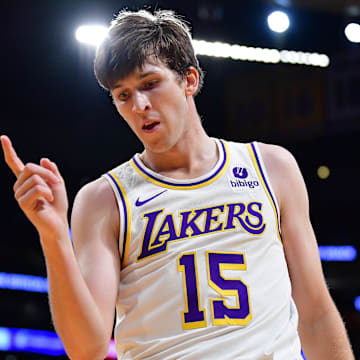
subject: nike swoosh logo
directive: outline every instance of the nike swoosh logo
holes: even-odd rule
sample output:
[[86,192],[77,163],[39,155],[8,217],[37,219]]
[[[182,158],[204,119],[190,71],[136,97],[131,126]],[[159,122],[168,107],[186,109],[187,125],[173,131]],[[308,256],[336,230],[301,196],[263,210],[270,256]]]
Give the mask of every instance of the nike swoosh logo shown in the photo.
[[136,201],[135,206],[137,206],[138,207],[143,205],[154,199],[162,194],[168,190],[166,188],[165,190],[159,193],[158,193],[151,197],[143,201],[142,201],[138,198]]

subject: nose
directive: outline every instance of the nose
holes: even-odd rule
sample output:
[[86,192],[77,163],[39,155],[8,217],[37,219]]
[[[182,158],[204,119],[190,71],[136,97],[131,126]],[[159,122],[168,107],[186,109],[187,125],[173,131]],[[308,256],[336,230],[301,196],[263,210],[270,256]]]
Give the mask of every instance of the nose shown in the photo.
[[143,113],[151,109],[151,104],[147,95],[142,92],[138,91],[135,91],[133,95],[133,105],[132,110],[137,113]]

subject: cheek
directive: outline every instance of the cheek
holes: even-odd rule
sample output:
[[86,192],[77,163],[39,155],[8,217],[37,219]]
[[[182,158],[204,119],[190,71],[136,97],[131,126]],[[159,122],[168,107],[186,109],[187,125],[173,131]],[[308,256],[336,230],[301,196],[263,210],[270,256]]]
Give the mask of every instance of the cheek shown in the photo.
[[179,92],[173,93],[168,93],[165,99],[163,97],[162,102],[164,104],[166,109],[170,112],[180,115],[181,114],[185,114],[188,108],[186,98],[184,94]]

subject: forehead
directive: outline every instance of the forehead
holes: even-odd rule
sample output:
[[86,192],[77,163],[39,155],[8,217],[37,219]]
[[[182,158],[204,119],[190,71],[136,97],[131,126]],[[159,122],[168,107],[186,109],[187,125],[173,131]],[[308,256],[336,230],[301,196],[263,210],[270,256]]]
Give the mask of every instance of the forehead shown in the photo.
[[137,68],[131,73],[115,82],[115,83],[112,89],[113,90],[117,88],[126,86],[130,82],[141,80],[145,77],[158,74],[159,75],[175,76],[175,74],[167,65],[160,61],[155,61],[151,62],[146,60],[142,67]]

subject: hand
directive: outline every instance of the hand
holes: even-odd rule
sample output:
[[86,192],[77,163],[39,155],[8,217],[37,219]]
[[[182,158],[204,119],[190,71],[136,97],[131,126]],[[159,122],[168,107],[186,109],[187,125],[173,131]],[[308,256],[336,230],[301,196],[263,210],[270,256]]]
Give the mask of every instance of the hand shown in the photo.
[[25,166],[17,155],[11,143],[10,139],[6,136],[1,136],[1,142],[6,162],[14,174],[17,178],[14,187],[15,197],[19,205],[22,210],[39,232],[41,238],[58,237],[68,230],[68,222],[67,217],[68,203],[64,181],[60,174],[55,163],[45,158],[41,159],[40,164],[28,163]]

